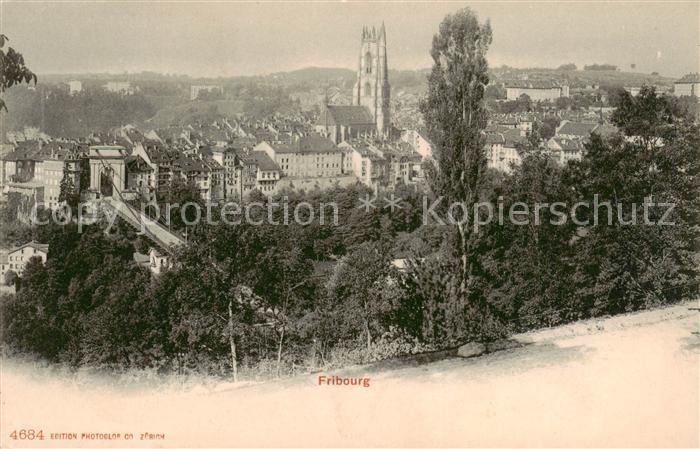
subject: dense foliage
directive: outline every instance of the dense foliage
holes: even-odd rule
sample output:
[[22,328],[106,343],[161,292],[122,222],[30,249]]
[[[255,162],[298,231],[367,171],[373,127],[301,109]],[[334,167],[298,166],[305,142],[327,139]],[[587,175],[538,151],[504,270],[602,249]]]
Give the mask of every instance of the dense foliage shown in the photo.
[[[0,33],[0,93],[4,93],[6,89],[18,84],[34,82],[35,85],[37,81],[37,76],[26,66],[23,55],[11,47],[5,48],[5,43],[9,41],[8,37]],[[7,110],[4,100],[0,98],[0,113],[3,109]]]

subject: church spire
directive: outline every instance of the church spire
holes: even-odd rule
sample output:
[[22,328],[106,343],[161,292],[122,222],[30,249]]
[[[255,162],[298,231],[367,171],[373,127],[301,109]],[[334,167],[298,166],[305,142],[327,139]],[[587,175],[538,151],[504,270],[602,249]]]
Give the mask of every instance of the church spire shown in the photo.
[[390,130],[390,87],[388,77],[388,72],[386,40],[386,28],[383,20],[381,26],[371,25],[364,25],[362,31],[362,39],[358,64],[357,80],[353,89],[353,105],[366,107],[373,117],[376,127],[376,131],[381,135],[386,135]]

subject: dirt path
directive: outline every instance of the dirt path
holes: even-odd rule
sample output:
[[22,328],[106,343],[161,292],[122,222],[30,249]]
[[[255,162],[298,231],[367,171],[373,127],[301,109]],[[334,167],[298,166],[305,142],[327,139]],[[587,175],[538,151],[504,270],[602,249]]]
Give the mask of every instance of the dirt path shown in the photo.
[[[26,367],[5,360],[2,372],[2,447],[112,447],[135,446],[187,447],[258,446],[574,446],[697,447],[699,443],[699,359],[700,349],[699,314],[686,305],[602,320],[594,320],[517,336],[526,346],[472,359],[450,359],[419,366],[384,368],[357,368],[341,374],[368,377],[370,387],[318,385],[318,374],[272,383],[243,387],[220,383],[214,387],[178,388],[115,387],[97,380],[66,379],[38,372],[28,373]],[[44,429],[44,434],[76,432],[78,440],[15,441],[8,438],[10,431],[23,428]],[[81,433],[134,433],[135,440],[80,440]],[[165,433],[165,440],[140,441],[142,432]]]

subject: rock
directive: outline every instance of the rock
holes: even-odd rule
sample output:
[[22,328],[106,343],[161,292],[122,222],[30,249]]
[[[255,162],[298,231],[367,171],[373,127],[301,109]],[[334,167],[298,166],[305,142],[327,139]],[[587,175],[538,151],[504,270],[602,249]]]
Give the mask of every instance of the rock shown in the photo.
[[502,339],[487,344],[487,350],[489,353],[502,350],[510,349],[522,346],[522,344],[515,340],[511,339]]
[[463,357],[473,357],[478,356],[484,354],[487,350],[486,345],[482,343],[475,342],[471,342],[466,344],[459,347],[457,353],[458,356]]

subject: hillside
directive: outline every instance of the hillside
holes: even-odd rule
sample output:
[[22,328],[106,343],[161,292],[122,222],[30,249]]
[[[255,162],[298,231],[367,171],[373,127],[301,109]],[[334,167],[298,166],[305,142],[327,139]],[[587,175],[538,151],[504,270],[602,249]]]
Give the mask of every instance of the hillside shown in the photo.
[[[666,308],[582,322],[517,336],[525,346],[471,359],[453,358],[432,362],[359,367],[337,373],[314,373],[279,382],[235,385],[222,382],[169,383],[164,378],[123,376],[122,383],[92,374],[57,375],[56,371],[7,360],[2,364],[3,422],[2,447],[18,445],[8,440],[9,430],[28,424],[49,432],[135,432],[165,433],[163,447],[222,446],[357,446],[604,447],[697,447],[699,435],[698,372],[699,361],[698,312],[688,309],[698,303],[688,303]],[[318,375],[370,378],[368,387],[318,386]],[[93,440],[70,441],[70,447],[96,447]],[[123,440],[101,441],[99,447],[124,446]],[[65,404],[81,404],[66,413]]]
[[244,106],[242,101],[230,100],[190,101],[184,101],[173,101],[168,104],[163,104],[157,111],[155,115],[148,119],[142,123],[148,128],[161,128],[173,124],[185,124],[197,122],[209,123],[222,117],[231,117],[243,112]]
[[[316,103],[326,87],[334,87],[346,98],[350,98],[356,75],[352,69],[309,67],[293,71],[260,76],[217,78],[195,78],[182,75],[166,75],[150,72],[130,74],[97,74],[41,75],[36,90],[19,85],[8,90],[4,96],[10,113],[2,113],[2,134],[28,126],[38,127],[51,134],[77,136],[93,131],[105,131],[112,127],[132,123],[157,127],[242,113],[258,116],[297,107],[290,97],[306,99],[301,103]],[[573,87],[595,84],[608,88],[649,84],[670,88],[674,80],[656,75],[613,71],[569,71],[541,68],[522,69],[507,67],[491,68],[491,84],[500,85],[513,79],[554,80],[567,83]],[[429,69],[412,70],[390,70],[389,77],[395,100],[407,94],[413,100],[425,92]],[[220,84],[225,92],[225,100],[190,102],[189,97],[190,86],[197,84]],[[103,94],[103,85],[110,80],[129,81],[138,93],[131,98],[119,98]],[[82,80],[84,91],[92,92],[92,97],[69,98],[62,83],[70,79]]]

